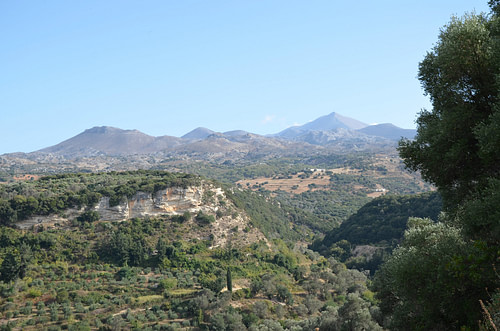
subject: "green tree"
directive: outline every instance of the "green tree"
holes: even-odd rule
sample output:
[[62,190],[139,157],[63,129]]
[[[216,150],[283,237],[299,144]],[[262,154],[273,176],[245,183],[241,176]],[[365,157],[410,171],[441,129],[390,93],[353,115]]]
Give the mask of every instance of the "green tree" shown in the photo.
[[160,280],[158,284],[158,289],[162,291],[167,291],[172,289],[176,287],[178,282],[176,278],[164,278]]
[[58,312],[59,305],[55,303],[53,303],[49,306],[50,314],[50,320],[53,321],[53,322],[58,320],[59,310]]
[[228,267],[227,269],[226,276],[227,290],[230,292],[232,292],[232,277],[230,268]]
[[167,255],[167,244],[163,239],[161,236],[158,239],[156,246],[158,261],[162,261]]
[[286,286],[282,285],[278,285],[276,289],[277,291],[277,296],[278,300],[279,300],[288,304],[288,305],[292,305],[293,303],[293,297],[291,293]]
[[226,283],[223,270],[219,268],[215,268],[215,270],[214,271],[210,273],[206,273],[199,276],[199,281],[203,288],[209,289],[214,292],[218,293],[224,288],[224,284]]
[[[437,43],[420,64],[419,77],[425,92],[431,98],[432,110],[422,110],[417,121],[417,135],[414,141],[402,140],[399,145],[399,152],[408,168],[420,172],[425,179],[436,185],[443,197],[444,207],[448,214],[445,225],[413,224],[406,233],[403,244],[386,263],[377,277],[382,310],[392,315],[393,327],[400,328],[411,325],[415,328],[457,328],[463,326],[476,327],[481,315],[480,300],[486,301],[489,297],[486,289],[498,288],[498,276],[496,272],[500,247],[499,201],[500,175],[500,23],[498,1],[489,1],[494,13],[490,15],[467,14],[461,18],[454,17],[442,30]],[[401,283],[403,277],[410,286]]]
[[[427,219],[418,219],[414,218],[409,220],[409,228],[405,233],[405,238],[401,245],[394,251],[392,256],[381,268],[376,274],[374,286],[378,293],[377,297],[381,300],[380,307],[383,313],[393,317],[389,328],[399,330],[405,330],[411,325],[413,329],[438,329],[442,330],[459,328],[463,325],[473,326],[480,317],[479,299],[487,295],[482,274],[489,264],[479,264],[480,261],[467,261],[469,257],[478,255],[478,248],[465,239],[458,228],[442,223],[434,223]],[[464,270],[463,265],[467,265],[468,270]]]
[[[484,131],[494,124],[498,109],[500,61],[498,54],[497,39],[492,36],[491,27],[494,22],[483,15],[470,14],[460,18],[453,17],[450,23],[442,29],[437,44],[426,56],[419,66],[419,78],[425,92],[430,98],[433,106],[432,110],[422,110],[417,121],[417,135],[415,140],[401,140],[399,150],[407,168],[421,172],[423,177],[437,186],[448,206],[453,206],[462,201],[486,184],[485,179],[500,174],[499,165],[485,159],[484,152],[486,141],[481,142],[478,136],[478,131]],[[498,142],[491,142],[498,146]]]
[[5,225],[9,225],[16,222],[17,220],[17,213],[11,206],[8,201],[6,201],[2,199],[0,199],[0,224]]
[[17,279],[19,275],[21,267],[21,261],[19,253],[17,250],[11,249],[7,253],[2,262],[0,266],[0,280],[7,282]]
[[100,217],[99,218],[99,214],[95,211],[86,211],[79,216],[77,217],[77,221],[81,223],[90,223],[98,221]]
[[68,301],[69,299],[69,294],[67,290],[65,289],[61,289],[57,291],[56,299],[57,303],[64,303]]
[[346,303],[338,310],[340,327],[339,330],[383,330],[373,319],[370,312],[368,303],[362,299],[356,294],[350,293],[347,298]]
[[24,278],[26,274],[26,271],[33,259],[33,252],[31,248],[27,243],[23,242],[19,248],[20,258],[19,274],[17,275],[21,278]]

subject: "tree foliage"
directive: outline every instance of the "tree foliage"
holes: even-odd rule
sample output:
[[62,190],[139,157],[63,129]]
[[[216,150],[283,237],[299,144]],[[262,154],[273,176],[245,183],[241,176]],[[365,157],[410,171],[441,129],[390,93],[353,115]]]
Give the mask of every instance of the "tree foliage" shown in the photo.
[[[498,142],[494,139],[498,132],[498,100],[500,64],[498,53],[498,42],[491,30],[492,21],[485,16],[472,14],[459,18],[453,18],[451,22],[441,30],[437,44],[426,56],[419,66],[419,78],[425,92],[430,98],[433,106],[432,110],[423,110],[417,120],[418,128],[415,140],[401,140],[399,150],[407,168],[421,172],[423,177],[437,186],[448,204],[452,206],[462,201],[486,184],[485,181],[488,177],[500,175],[499,163],[490,159],[493,153],[489,153],[492,146],[498,146]],[[499,153],[494,153],[496,161]]]
[[334,243],[342,240],[346,240],[353,244],[365,244],[376,243],[382,241],[400,241],[406,228],[406,224],[409,217],[428,217],[435,220],[441,211],[442,206],[441,197],[436,191],[417,195],[398,196],[389,195],[376,198],[362,207],[338,227],[327,233],[321,244],[328,248]]
[[385,315],[392,316],[389,325],[390,329],[405,330],[410,325],[415,329],[456,329],[463,325],[472,325],[480,318],[479,299],[487,295],[486,290],[483,286],[487,285],[482,274],[488,266],[488,262],[470,261],[470,257],[479,254],[481,249],[464,239],[458,228],[441,223],[434,223],[427,219],[411,219],[403,244],[394,251],[392,257],[384,264],[376,275],[375,288],[378,292],[378,297],[381,301],[380,307]]
[[[200,177],[188,174],[172,173],[164,171],[142,170],[135,171],[84,174],[84,173],[51,175],[43,177],[36,181],[20,184],[4,185],[0,186],[0,225],[11,225],[17,221],[23,220],[36,215],[45,215],[54,214],[75,207],[92,207],[99,202],[100,197],[109,197],[109,202],[111,206],[119,204],[123,199],[132,197],[137,191],[152,193],[171,187],[185,187],[200,183]],[[95,220],[92,214],[87,214],[91,219],[86,221]]]
[[417,120],[418,128],[415,140],[402,140],[399,145],[400,154],[409,169],[421,172],[424,178],[435,184],[442,195],[447,216],[442,220],[446,223],[433,224],[422,220],[412,220],[403,242],[377,274],[376,286],[382,309],[389,317],[389,325],[396,329],[455,329],[463,327],[476,328],[483,312],[480,302],[485,302],[491,299],[487,289],[499,289],[498,267],[500,247],[499,229],[500,149],[500,25],[498,1],[489,1],[493,11],[489,16],[481,14],[469,14],[459,18],[454,17],[442,30],[435,47],[426,55],[419,68],[419,77],[425,92],[431,98],[433,110],[423,110]]

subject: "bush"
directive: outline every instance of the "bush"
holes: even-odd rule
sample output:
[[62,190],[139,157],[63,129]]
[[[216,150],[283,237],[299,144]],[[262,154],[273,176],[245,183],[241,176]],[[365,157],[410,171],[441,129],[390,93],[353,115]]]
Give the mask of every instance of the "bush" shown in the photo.
[[176,287],[178,282],[177,279],[173,278],[164,278],[160,280],[158,284],[158,289],[161,291],[168,290],[172,289]]
[[79,223],[90,223],[98,221],[100,218],[99,214],[95,211],[86,211],[76,218]]
[[209,215],[204,213],[201,211],[197,214],[196,219],[197,221],[202,224],[209,224],[215,222],[215,219],[213,215]]
[[36,298],[41,296],[42,294],[41,290],[39,289],[34,288],[30,288],[28,291],[27,296],[30,298]]
[[232,299],[236,301],[237,301],[244,298],[250,298],[251,296],[251,292],[249,288],[243,288],[232,292]]
[[58,303],[62,303],[68,301],[69,299],[69,294],[67,290],[66,289],[62,289],[57,292],[56,300]]

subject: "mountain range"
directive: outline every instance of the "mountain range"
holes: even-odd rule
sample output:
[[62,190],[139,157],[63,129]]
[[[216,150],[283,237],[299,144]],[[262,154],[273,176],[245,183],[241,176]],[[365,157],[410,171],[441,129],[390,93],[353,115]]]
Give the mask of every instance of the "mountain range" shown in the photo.
[[124,155],[166,153],[225,153],[229,152],[248,153],[256,152],[262,153],[280,150],[315,150],[315,148],[328,148],[358,150],[370,150],[390,147],[394,147],[396,141],[403,137],[411,139],[415,136],[416,130],[403,129],[390,124],[368,125],[357,120],[340,115],[334,112],[300,126],[293,126],[275,134],[264,136],[240,130],[229,131],[222,133],[201,127],[194,129],[181,137],[177,137],[165,135],[156,137],[148,135],[137,130],[127,130],[106,126],[91,128],[56,145],[33,152],[39,154],[50,154],[71,157],[99,155]]

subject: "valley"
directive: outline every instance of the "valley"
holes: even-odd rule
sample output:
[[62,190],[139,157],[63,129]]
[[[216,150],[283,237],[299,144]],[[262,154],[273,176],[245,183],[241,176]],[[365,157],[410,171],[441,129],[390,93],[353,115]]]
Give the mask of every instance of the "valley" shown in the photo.
[[[354,304],[365,317],[359,321],[376,330],[381,322],[369,312],[377,307],[368,285],[367,271],[346,269],[339,256],[326,258],[307,247],[339,225],[371,199],[386,194],[416,193],[431,189],[419,176],[405,171],[395,149],[395,142],[381,137],[375,138],[343,129],[322,134],[322,141],[305,138],[306,131],[294,129],[300,135],[285,134],[289,138],[260,136],[238,131],[220,134],[207,129],[197,129],[180,138],[150,138],[137,131],[95,127],[54,147],[30,153],[0,155],[0,219],[4,225],[0,237],[0,275],[5,283],[0,327],[35,329],[79,328],[84,329],[112,328],[174,330],[221,330],[225,327],[246,329],[270,327],[279,321],[287,328],[331,330],[345,322]],[[16,265],[9,270],[6,262]],[[164,150],[152,151],[161,145]],[[337,114],[328,118],[338,120]]]
[[[33,153],[0,154],[0,329],[39,330],[269,330],[337,330],[349,323],[355,329],[381,330],[386,323],[379,307],[380,280],[377,276],[393,252],[398,252],[411,224],[435,224],[443,208],[442,199],[436,188],[423,180],[418,172],[409,172],[398,154],[394,133],[381,136],[380,130],[391,126],[370,128],[335,113],[300,127],[295,127],[273,136],[261,136],[238,130],[222,133],[199,128],[180,138],[147,136],[136,130],[124,130],[107,127],[92,128],[55,146]],[[344,127],[346,122],[358,129]],[[332,123],[338,127],[324,127]]]
[[271,1],[3,1],[0,10],[2,57],[0,105],[2,122],[0,145],[0,331],[438,331],[497,331],[500,327],[500,12],[500,0],[427,2]]
[[[370,165],[363,168],[359,167],[329,168],[331,169],[311,168],[296,173],[275,175],[271,177],[260,177],[249,179],[240,180],[235,183],[240,187],[244,187],[254,190],[275,192],[273,191],[283,191],[289,193],[299,194],[308,191],[318,191],[334,189],[337,182],[342,181],[347,182],[349,181],[361,183],[366,176],[371,183],[352,185],[351,189],[354,191],[365,193],[367,197],[375,198],[392,192],[380,184],[391,179],[402,181],[406,181],[413,184],[415,192],[432,189],[423,181],[419,177],[404,170],[399,157],[395,155],[385,155],[381,154],[371,156]],[[400,189],[395,189],[393,193],[397,194],[402,192]]]
[[[299,243],[291,243],[290,238],[306,239],[299,224],[290,223],[290,215],[263,196],[234,187],[229,187],[192,175],[140,170],[127,172],[63,174],[42,177],[37,180],[10,183],[0,187],[0,215],[3,225],[0,229],[0,253],[3,259],[0,265],[1,327],[20,328],[28,330],[59,328],[98,329],[103,327],[141,329],[154,327],[167,330],[208,328],[217,330],[222,323],[241,328],[253,325],[271,325],[278,318],[295,327],[321,326],[325,331],[348,318],[347,311],[332,320],[330,313],[345,305],[360,304],[359,311],[367,313],[373,304],[373,295],[366,287],[367,277],[357,270],[346,270],[344,265],[332,258],[328,260]],[[362,321],[378,329],[377,323],[371,316]],[[48,220],[30,224],[30,219],[39,220],[43,217]],[[319,309],[324,305],[331,307],[326,310]],[[357,289],[348,290],[346,284]]]

